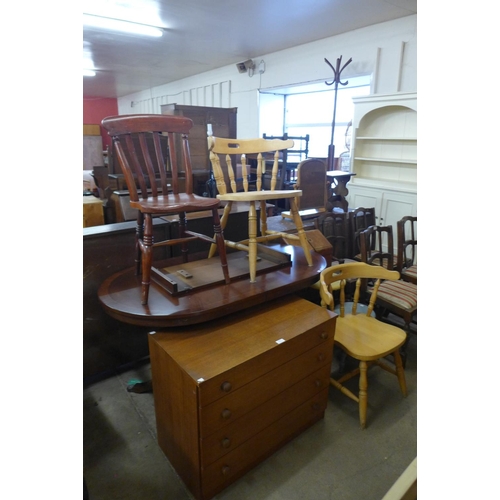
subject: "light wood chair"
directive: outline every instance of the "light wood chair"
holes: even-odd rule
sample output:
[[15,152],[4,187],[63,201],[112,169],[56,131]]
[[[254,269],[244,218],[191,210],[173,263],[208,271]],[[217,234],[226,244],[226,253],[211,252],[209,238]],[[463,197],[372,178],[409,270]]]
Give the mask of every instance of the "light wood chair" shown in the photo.
[[[248,229],[248,239],[238,242],[224,240],[228,247],[248,252],[250,282],[256,282],[256,269],[258,244],[281,238],[298,241],[304,252],[308,265],[312,266],[311,247],[307,240],[302,221],[299,215],[297,199],[303,193],[299,190],[276,190],[279,157],[280,152],[293,146],[293,140],[267,140],[262,138],[252,139],[230,139],[208,136],[208,143],[210,156],[218,193],[217,198],[222,202],[226,203],[221,221],[222,228],[225,228],[234,202],[244,202],[249,204]],[[289,200],[292,218],[297,228],[297,234],[293,234],[269,230],[267,226],[267,201],[280,199]],[[271,181],[270,190],[263,190],[263,179],[266,169],[265,153],[273,153],[274,158],[271,174]],[[250,190],[248,181],[250,173],[247,155],[257,155],[257,170],[255,186],[255,190]],[[258,234],[257,213],[257,205],[260,206],[260,234]],[[213,256],[217,248],[213,244],[208,257]],[[236,175],[239,170],[238,157],[241,164],[241,175]],[[237,182],[238,177],[242,182]]]
[[412,283],[417,284],[417,239],[416,235],[417,217],[407,216],[397,222],[397,269],[400,273],[403,280]]
[[[359,404],[359,415],[361,428],[366,428],[368,396],[368,383],[367,370],[372,365],[377,365],[392,374],[397,376],[403,397],[407,395],[407,390],[404,370],[399,350],[406,340],[406,333],[402,329],[378,320],[372,314],[379,286],[382,280],[399,280],[399,272],[391,271],[379,266],[374,266],[359,262],[332,266],[322,271],[320,277],[320,287],[321,305],[332,310],[336,308],[333,291],[340,284],[340,288],[338,309],[340,315],[337,319],[335,335],[335,344],[353,358],[359,361],[359,367],[338,379],[330,378],[331,385]],[[375,282],[368,307],[364,307],[362,313],[357,313],[361,306],[359,302],[362,279],[373,279]],[[356,279],[356,285],[352,304],[347,304],[345,298],[345,288],[347,281]],[[359,392],[357,396],[342,384],[359,374]],[[394,356],[394,366],[385,358],[390,355]]]
[[[193,180],[188,141],[188,134],[194,123],[189,118],[165,115],[144,115],[140,114],[108,117],[102,120],[102,125],[113,139],[117,158],[124,174],[130,197],[130,206],[138,211],[136,237],[136,274],[142,274],[141,302],[145,306],[148,302],[154,248],[161,246],[181,245],[185,263],[188,258],[188,242],[199,239],[215,245],[219,251],[222,273],[226,284],[230,283],[224,240],[221,229],[219,211],[219,200],[193,194]],[[152,216],[179,215],[179,237],[154,243]],[[187,230],[186,212],[211,211],[215,236],[209,236]]]

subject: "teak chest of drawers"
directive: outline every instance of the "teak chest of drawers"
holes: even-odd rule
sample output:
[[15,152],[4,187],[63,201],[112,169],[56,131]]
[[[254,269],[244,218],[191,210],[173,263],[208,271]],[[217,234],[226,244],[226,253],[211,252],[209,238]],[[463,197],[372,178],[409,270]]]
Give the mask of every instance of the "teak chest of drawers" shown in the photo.
[[335,329],[336,315],[306,300],[292,295],[211,322],[149,334],[149,343],[158,439],[160,447],[194,496],[200,500],[210,499],[298,434],[322,418],[326,409]]

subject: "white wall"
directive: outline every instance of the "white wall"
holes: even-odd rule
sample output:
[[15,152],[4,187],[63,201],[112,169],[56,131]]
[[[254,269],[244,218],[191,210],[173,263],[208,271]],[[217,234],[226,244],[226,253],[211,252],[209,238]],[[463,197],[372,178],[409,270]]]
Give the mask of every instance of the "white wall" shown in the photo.
[[352,62],[341,75],[342,82],[354,75],[372,74],[372,93],[417,92],[417,14],[400,19],[375,25],[281,51],[255,57],[254,62],[265,61],[265,71],[262,75],[257,72],[250,78],[247,73],[240,74],[234,64],[117,99],[119,114],[142,113],[160,113],[161,104],[171,103],[223,107],[238,107],[237,128],[240,139],[260,136],[259,123],[259,90],[263,89],[323,80],[332,81],[333,72],[323,59],[327,58],[335,68],[337,58],[342,56],[342,65],[351,57]]

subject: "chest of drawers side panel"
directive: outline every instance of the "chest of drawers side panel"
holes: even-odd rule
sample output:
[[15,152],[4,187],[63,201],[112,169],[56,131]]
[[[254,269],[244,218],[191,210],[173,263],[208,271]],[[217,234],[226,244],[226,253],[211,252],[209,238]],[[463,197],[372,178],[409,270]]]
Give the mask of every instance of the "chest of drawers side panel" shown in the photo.
[[158,442],[162,450],[186,485],[197,498],[201,498],[201,489],[198,426],[198,397],[196,384],[155,340],[155,335],[149,335],[149,346],[151,365]]

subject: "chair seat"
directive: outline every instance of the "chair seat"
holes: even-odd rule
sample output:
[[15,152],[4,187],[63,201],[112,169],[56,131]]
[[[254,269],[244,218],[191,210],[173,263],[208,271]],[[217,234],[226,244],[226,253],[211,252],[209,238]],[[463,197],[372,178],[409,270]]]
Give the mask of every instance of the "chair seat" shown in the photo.
[[144,200],[134,201],[130,201],[130,207],[141,210],[144,213],[157,213],[161,214],[168,213],[189,212],[207,210],[215,208],[220,205],[220,201],[213,198],[209,198],[193,194],[181,193],[177,194],[170,194],[166,197],[162,195]]
[[406,269],[402,270],[401,275],[404,276],[408,276],[406,277],[417,279],[417,265],[415,264],[410,267]]
[[338,343],[351,356],[359,360],[369,361],[381,358],[389,354],[403,345],[406,339],[406,333],[400,328],[381,322],[374,318],[359,314],[354,316],[337,317],[335,336],[335,343]]
[[232,193],[220,194],[217,195],[217,199],[224,201],[253,201],[270,200],[290,198],[303,195],[301,190],[268,190],[260,191],[253,191]]
[[417,308],[417,285],[400,280],[396,281],[386,281],[381,284],[379,288],[377,298],[386,302],[394,304],[402,309],[410,311]]

